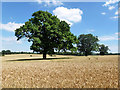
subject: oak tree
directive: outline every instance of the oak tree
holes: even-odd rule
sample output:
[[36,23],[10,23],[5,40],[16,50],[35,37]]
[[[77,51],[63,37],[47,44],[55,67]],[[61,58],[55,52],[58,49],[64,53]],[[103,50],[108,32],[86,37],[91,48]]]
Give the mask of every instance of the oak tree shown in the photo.
[[64,21],[59,21],[61,20],[56,17],[58,16],[53,15],[50,13],[46,11],[38,11],[32,14],[33,17],[26,22],[25,21],[25,25],[24,25],[19,28],[15,30],[15,35],[17,38],[17,40],[19,40],[24,37],[27,37],[28,41],[28,42],[32,42],[32,46],[31,44],[30,49],[34,51],[35,52],[39,52],[43,54],[43,59],[46,59],[46,54],[52,54],[56,51],[55,50],[61,49],[65,50],[69,50],[73,47],[73,43],[75,39],[76,41],[76,36],[75,36],[70,32],[70,28],[69,24],[68,24]]

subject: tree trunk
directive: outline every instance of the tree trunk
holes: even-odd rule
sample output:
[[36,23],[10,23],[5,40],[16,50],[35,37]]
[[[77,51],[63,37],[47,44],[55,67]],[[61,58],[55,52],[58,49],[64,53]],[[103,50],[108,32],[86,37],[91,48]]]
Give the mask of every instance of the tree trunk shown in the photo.
[[85,51],[85,56],[88,56],[88,52]]
[[85,52],[85,56],[88,56],[87,52],[86,54]]
[[46,59],[46,53],[43,53],[43,59]]

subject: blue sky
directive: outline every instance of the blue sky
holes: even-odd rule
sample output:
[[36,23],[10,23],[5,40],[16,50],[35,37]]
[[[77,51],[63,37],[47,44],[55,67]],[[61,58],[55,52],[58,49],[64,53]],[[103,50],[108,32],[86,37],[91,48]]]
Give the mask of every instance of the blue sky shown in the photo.
[[39,10],[48,11],[54,15],[57,15],[60,20],[64,20],[70,24],[71,24],[71,32],[75,35],[86,34],[91,33],[94,35],[99,37],[100,41],[99,43],[102,44],[108,45],[111,51],[109,52],[118,52],[118,36],[120,33],[118,33],[118,9],[117,2],[112,2],[114,3],[108,2],[109,3],[103,2],[55,2],[41,2],[37,0],[37,2],[2,2],[2,22],[0,22],[0,23],[2,26],[0,29],[1,31],[2,29],[2,49],[8,49],[12,51],[30,51],[30,47],[31,43],[28,43],[26,38],[19,40],[21,41],[16,41],[16,38],[14,34],[14,29],[18,28],[31,18],[33,13]]

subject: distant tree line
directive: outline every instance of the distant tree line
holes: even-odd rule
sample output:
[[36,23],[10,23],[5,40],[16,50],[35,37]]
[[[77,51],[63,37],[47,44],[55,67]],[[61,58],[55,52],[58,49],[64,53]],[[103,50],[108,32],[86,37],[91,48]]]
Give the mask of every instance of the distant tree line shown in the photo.
[[[2,50],[0,53],[1,57],[2,56],[13,54],[41,54],[43,53],[39,53],[29,52],[22,52],[24,51],[20,52],[13,52],[10,50]],[[56,52],[53,54],[60,55],[69,55],[80,56],[84,56],[84,54],[77,52],[73,52],[75,51],[71,52]],[[105,55],[120,55],[120,53],[108,53]],[[91,55],[103,55],[99,53],[96,53],[92,52]]]
[[[73,53],[69,52],[63,53],[65,52],[58,52],[60,53],[56,52],[55,54],[60,55],[67,55],[80,56],[85,56],[85,55],[78,53]],[[106,53],[108,54],[104,54],[107,55],[120,55],[120,53]],[[100,55],[100,53],[91,53],[91,55]]]
[[0,55],[4,56],[4,55],[17,54],[33,54],[33,52],[22,52],[24,51],[18,52],[13,52],[10,50],[2,50],[0,53]]

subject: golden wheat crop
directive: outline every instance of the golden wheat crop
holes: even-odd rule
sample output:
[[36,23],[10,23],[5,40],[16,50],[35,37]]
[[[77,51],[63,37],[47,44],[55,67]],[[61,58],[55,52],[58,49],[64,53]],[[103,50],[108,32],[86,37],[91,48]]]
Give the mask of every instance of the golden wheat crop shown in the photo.
[[53,57],[46,56],[50,59],[46,60],[42,60],[41,58],[43,57],[40,55],[32,55],[32,57],[30,57],[29,53],[28,55],[22,54],[24,55],[7,55],[3,57],[2,58],[2,88],[117,88],[118,86],[118,57],[117,55],[111,56],[113,55],[107,56],[86,56],[88,57],[82,56],[71,56],[57,55]]

